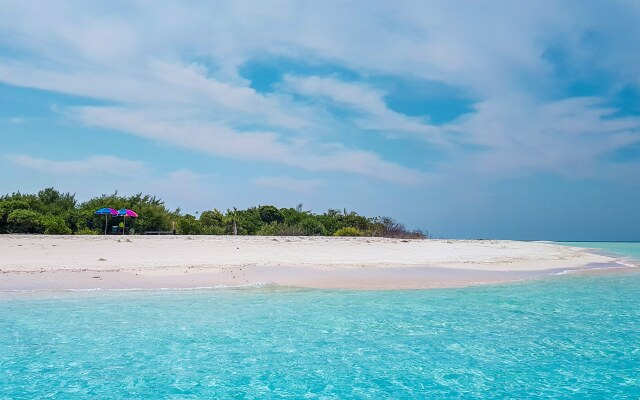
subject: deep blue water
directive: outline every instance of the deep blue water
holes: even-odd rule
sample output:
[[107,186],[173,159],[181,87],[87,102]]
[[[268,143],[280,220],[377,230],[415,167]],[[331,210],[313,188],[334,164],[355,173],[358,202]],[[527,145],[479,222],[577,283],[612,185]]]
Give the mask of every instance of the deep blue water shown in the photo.
[[640,273],[592,276],[561,276],[524,283],[469,288],[416,291],[331,291],[270,288],[175,291],[68,293],[5,295],[0,299],[0,398],[300,398],[640,398]]

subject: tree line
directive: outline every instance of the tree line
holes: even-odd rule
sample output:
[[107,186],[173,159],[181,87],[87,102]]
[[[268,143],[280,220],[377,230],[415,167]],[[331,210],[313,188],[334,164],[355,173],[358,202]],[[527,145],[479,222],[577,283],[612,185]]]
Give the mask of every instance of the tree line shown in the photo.
[[[127,218],[127,226],[137,233],[154,232],[167,232],[192,235],[229,235],[308,236],[373,236],[403,238],[427,238],[427,234],[420,230],[409,230],[402,224],[389,217],[365,217],[356,213],[331,209],[321,215],[303,210],[301,204],[294,208],[280,208],[270,205],[263,205],[242,210],[228,209],[224,212],[214,209],[193,215],[176,210],[170,211],[161,199],[151,195],[136,194],[128,197],[115,193],[92,198],[84,202],[78,202],[74,194],[60,192],[52,188],[46,188],[35,194],[12,193],[0,196],[0,233],[67,234],[99,234],[103,232],[106,218],[93,212],[104,207],[132,209],[139,214],[139,218]],[[111,218],[108,226],[117,225],[122,218]]]

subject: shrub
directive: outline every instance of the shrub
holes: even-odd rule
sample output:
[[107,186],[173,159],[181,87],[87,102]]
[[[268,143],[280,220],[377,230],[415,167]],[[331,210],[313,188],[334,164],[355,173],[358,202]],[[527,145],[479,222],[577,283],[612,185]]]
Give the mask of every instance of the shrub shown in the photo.
[[270,223],[262,226],[257,233],[258,235],[265,236],[304,236],[304,230],[298,225],[291,225],[276,223]]
[[309,218],[302,221],[299,225],[301,229],[304,233],[304,235],[313,236],[326,236],[327,232],[323,224],[315,219]]
[[223,223],[224,216],[219,210],[215,209],[214,210],[204,211],[201,214],[199,220],[203,226],[203,227],[207,228],[212,227],[222,227]]
[[189,234],[198,235],[203,233],[203,229],[201,224],[194,216],[189,214],[186,214],[180,218],[177,223],[177,234]]
[[372,230],[372,236],[378,236],[392,238],[415,239],[420,239],[429,238],[428,234],[418,229],[410,231],[405,227],[405,225],[398,222],[394,219],[389,217],[380,217],[375,219],[374,226]]
[[257,235],[264,236],[279,236],[279,233],[281,229],[281,224],[273,223],[271,224],[266,224],[264,225],[258,230]]
[[44,229],[44,226],[42,222],[42,215],[36,212],[29,210],[19,209],[11,212],[7,218],[7,231],[11,233],[42,233]]
[[45,216],[42,220],[44,227],[44,233],[47,234],[54,235],[59,234],[68,235],[72,233],[71,229],[67,226],[65,222],[61,217],[53,216]]
[[[101,234],[105,229],[105,215],[95,215],[96,210],[105,207],[133,209],[139,214],[139,218],[127,218],[126,223],[131,232],[166,231],[182,234],[230,234],[236,232],[241,235],[263,235],[298,236],[327,235],[348,236],[379,236],[399,238],[428,238],[428,233],[417,230],[411,232],[402,224],[389,217],[368,218],[346,210],[329,209],[325,214],[315,214],[310,211],[304,211],[301,204],[294,208],[280,208],[270,205],[252,207],[245,210],[229,209],[224,213],[216,209],[202,212],[199,218],[181,212],[179,208],[174,211],[169,210],[161,199],[151,195],[136,194],[131,196],[122,196],[117,193],[100,195],[78,205],[74,194],[60,192],[52,188],[47,188],[35,194],[14,193],[0,196],[0,233],[32,233],[65,234],[71,233],[86,234]],[[108,217],[108,228],[122,223],[122,218]]]
[[10,232],[7,223],[7,219],[10,213],[16,210],[23,209],[29,209],[29,203],[23,200],[4,200],[0,197],[0,233],[5,233]]
[[229,233],[232,233],[232,228],[234,217],[237,224],[238,234],[243,235],[255,235],[264,224],[260,217],[259,211],[255,208],[250,208],[246,210],[234,210],[231,214],[231,224],[229,225],[230,231]]
[[273,206],[262,206],[258,208],[258,212],[261,220],[265,223],[271,223],[276,222],[280,223],[284,221],[284,217],[281,211],[277,208]]
[[334,236],[349,236],[353,237],[362,236],[363,234],[359,229],[352,227],[343,227],[345,228],[338,229],[334,234]]
[[98,233],[98,232],[87,227],[85,227],[75,232],[77,233],[74,234],[79,235],[97,235]]
[[203,226],[202,228],[202,232],[200,233],[207,235],[224,235],[226,230],[222,227],[218,226]]

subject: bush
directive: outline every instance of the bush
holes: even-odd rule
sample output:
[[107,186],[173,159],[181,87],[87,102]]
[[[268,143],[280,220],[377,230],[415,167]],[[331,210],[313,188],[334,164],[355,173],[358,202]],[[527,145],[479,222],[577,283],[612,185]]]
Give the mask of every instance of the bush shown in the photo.
[[260,229],[264,224],[260,217],[259,211],[255,208],[250,208],[246,210],[234,210],[230,215],[231,224],[228,225],[229,233],[233,233],[232,232],[233,219],[235,218],[237,223],[238,234],[243,235],[255,235]]
[[327,232],[323,224],[315,219],[309,218],[302,221],[299,225],[301,229],[304,233],[304,235],[313,236],[326,236]]
[[186,214],[178,220],[177,225],[177,234],[187,234],[198,235],[203,233],[203,229],[201,224],[194,216],[189,214]]
[[202,228],[202,232],[200,233],[207,235],[224,235],[226,230],[222,227],[218,226],[203,226]]
[[0,199],[0,233],[5,233],[9,232],[9,228],[7,225],[7,219],[10,213],[16,210],[22,209],[26,210],[29,209],[29,203],[23,200],[6,200]]
[[343,227],[345,228],[338,229],[334,234],[334,236],[341,236],[345,237],[346,236],[355,237],[362,236],[363,234],[359,229],[352,227]]
[[141,203],[135,207],[136,212],[140,215],[140,217],[131,219],[127,219],[127,225],[139,232],[154,231],[170,231],[172,226],[170,216],[166,211],[163,206],[155,204]]
[[428,234],[419,229],[417,229],[410,231],[404,225],[389,217],[380,217],[375,219],[374,226],[372,230],[372,235],[390,238],[417,239],[429,238]]
[[207,228],[218,227],[223,227],[223,222],[224,216],[219,210],[215,209],[213,210],[203,211],[200,216],[199,220],[203,227]]
[[[105,227],[105,215],[95,215],[96,210],[105,207],[133,209],[139,214],[139,218],[127,218],[126,223],[131,232],[170,231],[181,234],[231,234],[235,231],[241,235],[312,236],[317,235],[356,236],[378,236],[398,238],[423,238],[429,235],[418,230],[410,231],[402,224],[389,217],[368,218],[346,210],[329,209],[325,214],[315,214],[310,211],[304,211],[301,204],[294,208],[280,208],[270,205],[251,207],[245,210],[229,209],[224,213],[216,209],[202,212],[199,218],[181,212],[179,208],[174,211],[169,210],[161,199],[151,195],[136,194],[131,196],[122,196],[117,193],[100,195],[78,205],[74,194],[60,192],[52,188],[47,188],[35,194],[23,194],[19,192],[0,196],[0,233],[32,233],[65,234],[71,233],[86,234],[101,234]],[[122,223],[122,218],[108,217],[108,228]]]
[[76,235],[97,235],[98,233],[98,232],[89,228],[85,227],[75,232]]
[[302,228],[298,225],[289,225],[277,223],[270,223],[262,226],[257,233],[258,235],[265,236],[303,236],[304,232]]
[[277,208],[273,206],[262,206],[258,208],[258,212],[261,220],[265,223],[269,224],[275,222],[280,223],[284,221],[284,217],[281,211]]
[[64,235],[68,235],[72,233],[71,229],[67,226],[65,222],[61,217],[51,216],[45,216],[42,220],[44,227],[44,233],[46,234],[53,235],[60,234]]
[[42,233],[44,229],[44,225],[42,222],[42,215],[36,212],[29,210],[19,209],[11,212],[7,218],[7,231],[11,233]]

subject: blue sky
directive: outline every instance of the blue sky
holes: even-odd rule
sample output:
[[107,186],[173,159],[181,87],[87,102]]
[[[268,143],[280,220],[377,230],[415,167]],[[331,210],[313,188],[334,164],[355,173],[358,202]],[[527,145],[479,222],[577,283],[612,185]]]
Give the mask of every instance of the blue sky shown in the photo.
[[33,191],[49,186],[76,193],[80,199],[111,192],[157,194],[173,207],[192,212],[272,203],[285,208],[299,204],[318,213],[330,208],[344,208],[368,215],[391,215],[410,227],[426,229],[437,237],[572,240],[640,240],[640,23],[640,3],[633,1],[476,1],[333,2],[269,1],[208,2],[150,1],[120,2],[79,1],[47,2],[0,0],[0,192]]

